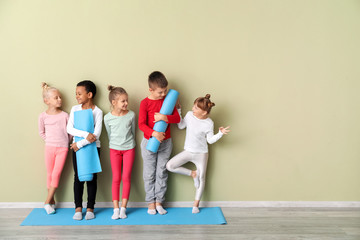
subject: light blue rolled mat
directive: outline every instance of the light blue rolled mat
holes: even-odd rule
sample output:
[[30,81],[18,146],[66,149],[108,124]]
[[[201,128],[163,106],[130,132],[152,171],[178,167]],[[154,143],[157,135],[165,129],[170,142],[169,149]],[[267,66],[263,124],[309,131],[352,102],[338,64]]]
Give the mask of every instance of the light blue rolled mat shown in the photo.
[[[172,114],[173,111],[179,94],[176,90],[170,89],[168,93],[165,98],[160,111],[161,114],[168,115]],[[158,150],[160,143],[155,137],[151,137],[148,142],[147,145],[146,149],[154,153],[156,153]],[[161,120],[161,121],[156,122],[153,128],[153,130],[157,131],[158,132],[165,132],[168,125],[166,122]]]
[[[93,173],[101,172],[102,171],[99,157],[97,149],[96,142],[87,145],[79,149],[76,153],[77,163],[78,177],[81,182],[86,181],[91,181],[93,178]],[[91,109],[82,110],[74,112],[74,128],[91,133],[95,132],[94,131],[94,121],[93,114]],[[75,137],[75,142],[77,142],[85,138],[81,137]]]

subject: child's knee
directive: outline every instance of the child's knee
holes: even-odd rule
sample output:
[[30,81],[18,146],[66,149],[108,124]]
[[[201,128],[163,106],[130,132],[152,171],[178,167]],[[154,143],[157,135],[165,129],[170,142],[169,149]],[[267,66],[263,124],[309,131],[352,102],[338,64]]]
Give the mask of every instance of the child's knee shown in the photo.
[[122,179],[123,183],[123,185],[130,184],[131,183],[131,179],[127,177],[126,177]]
[[120,181],[121,183],[120,178],[113,178],[112,183],[116,185],[120,185]]
[[166,168],[167,170],[172,172],[174,169],[173,164],[169,161],[168,163],[167,161]]
[[147,181],[155,181],[155,173],[147,172],[146,171],[143,175],[144,180]]

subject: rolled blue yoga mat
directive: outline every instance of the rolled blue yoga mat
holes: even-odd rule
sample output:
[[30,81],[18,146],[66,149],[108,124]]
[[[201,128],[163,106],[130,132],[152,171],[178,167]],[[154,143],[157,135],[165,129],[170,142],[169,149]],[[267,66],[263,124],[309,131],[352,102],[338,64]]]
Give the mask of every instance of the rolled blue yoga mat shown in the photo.
[[[99,157],[97,149],[96,142],[87,145],[79,149],[76,153],[77,163],[78,177],[81,182],[86,181],[91,181],[93,178],[93,173],[101,172],[102,171]],[[82,110],[74,112],[74,128],[91,133],[95,132],[94,131],[94,121],[93,114],[91,109]],[[85,138],[81,137],[75,137],[75,142],[77,142]]]
[[[173,111],[179,94],[176,90],[170,89],[168,93],[165,98],[161,108],[160,113],[166,115],[170,115]],[[155,137],[151,137],[148,142],[147,145],[146,149],[154,153],[156,153],[158,150],[160,143]],[[168,125],[166,122],[161,120],[161,121],[155,123],[153,130],[157,131],[158,132],[165,132]]]

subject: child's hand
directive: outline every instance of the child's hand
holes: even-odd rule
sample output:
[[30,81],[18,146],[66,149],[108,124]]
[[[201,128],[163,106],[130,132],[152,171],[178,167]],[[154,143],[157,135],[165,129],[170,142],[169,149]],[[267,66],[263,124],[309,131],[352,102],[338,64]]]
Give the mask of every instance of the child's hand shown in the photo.
[[166,133],[162,132],[153,131],[152,136],[156,138],[160,143],[164,140],[165,136],[165,134]]
[[168,119],[166,115],[158,113],[155,113],[154,118],[155,119],[154,123],[155,123],[162,120],[166,122],[168,122]]
[[91,143],[94,143],[92,142],[96,141],[96,136],[94,134],[90,133],[89,133],[86,139],[88,141]]
[[176,106],[175,104],[176,109],[181,109],[181,107],[179,99],[177,99]]
[[231,127],[229,126],[225,127],[227,128],[221,127],[218,129],[224,134],[226,134],[230,132],[230,130],[227,130]]
[[70,149],[71,149],[75,152],[76,152],[80,149],[78,148],[76,143],[72,143],[71,145],[70,143]]

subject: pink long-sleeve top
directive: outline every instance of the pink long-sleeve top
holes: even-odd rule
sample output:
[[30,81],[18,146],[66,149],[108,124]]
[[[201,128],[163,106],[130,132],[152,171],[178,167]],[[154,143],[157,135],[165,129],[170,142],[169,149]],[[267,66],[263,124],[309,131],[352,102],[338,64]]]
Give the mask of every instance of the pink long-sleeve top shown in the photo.
[[69,117],[66,112],[63,111],[58,114],[54,115],[47,114],[46,112],[42,112],[39,116],[38,120],[39,134],[44,141],[47,146],[62,147],[69,147],[69,141],[70,137],[67,132],[67,124]]

